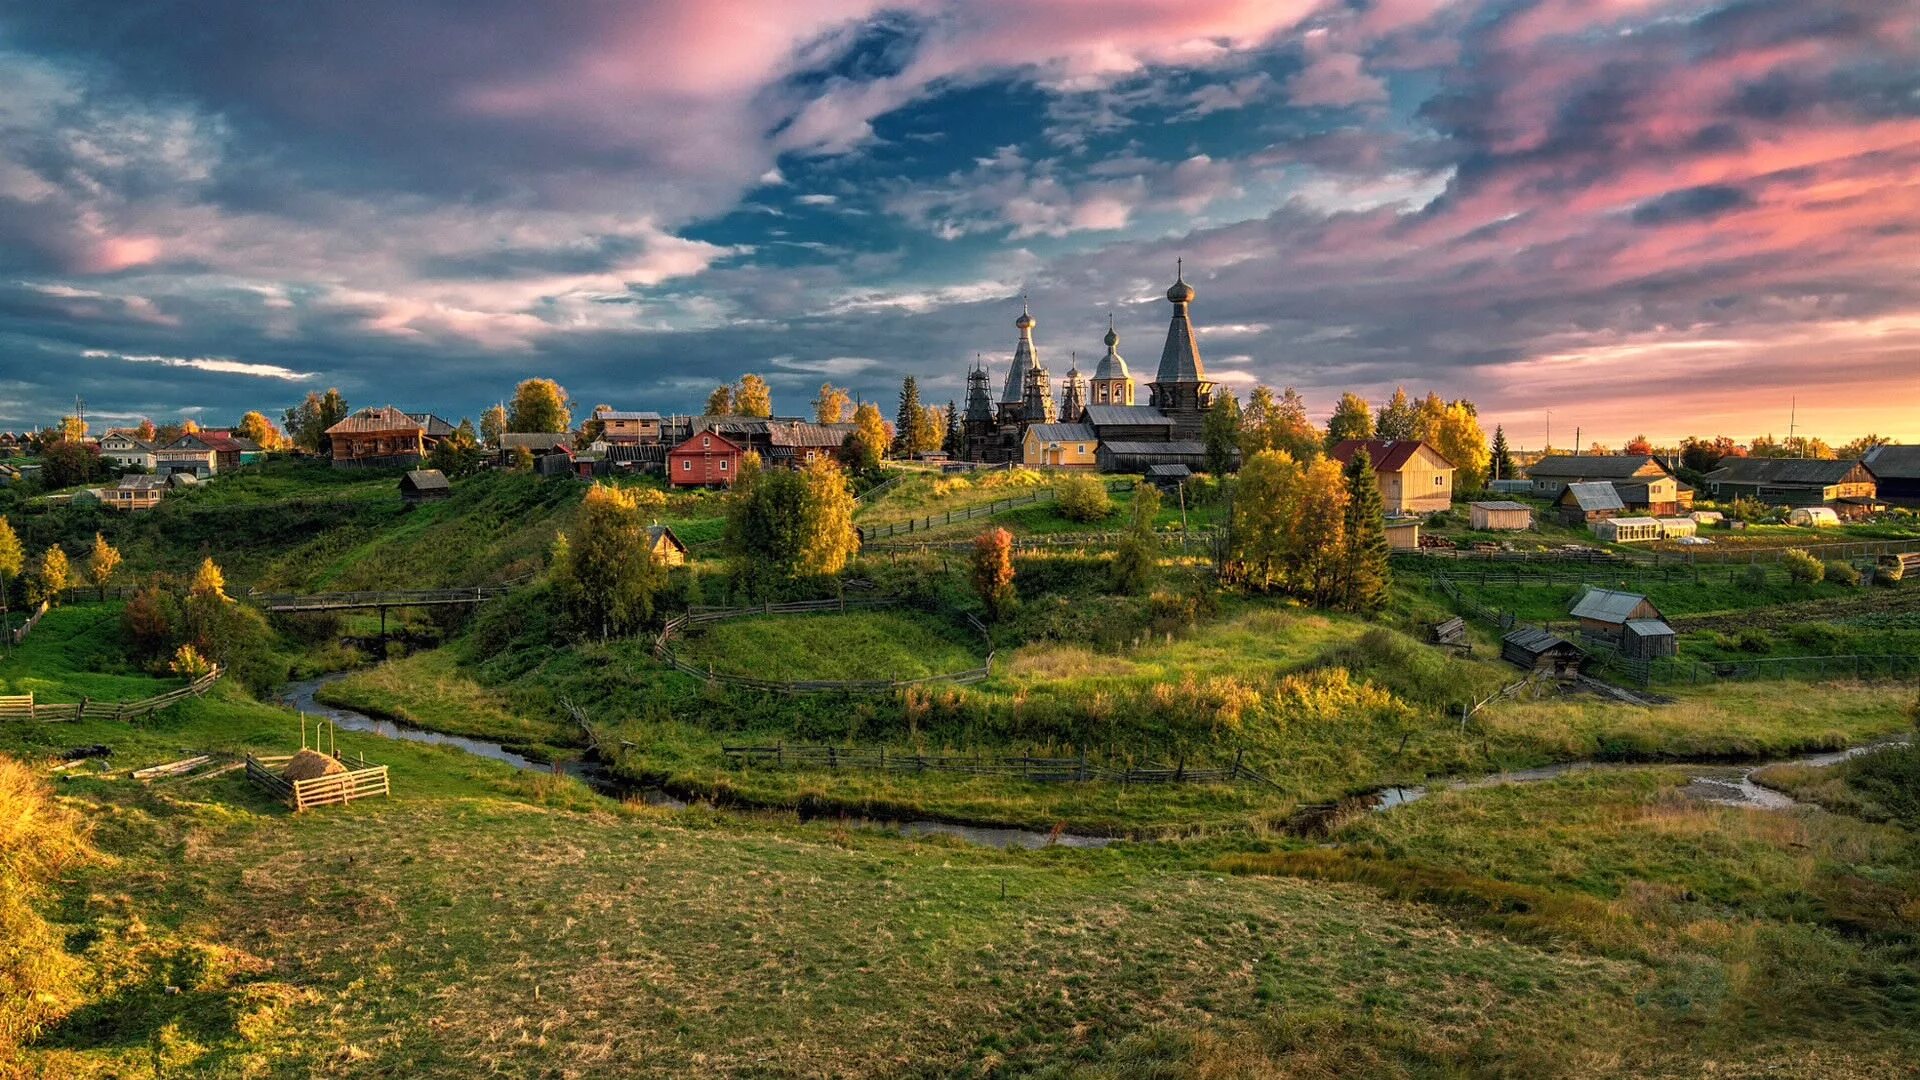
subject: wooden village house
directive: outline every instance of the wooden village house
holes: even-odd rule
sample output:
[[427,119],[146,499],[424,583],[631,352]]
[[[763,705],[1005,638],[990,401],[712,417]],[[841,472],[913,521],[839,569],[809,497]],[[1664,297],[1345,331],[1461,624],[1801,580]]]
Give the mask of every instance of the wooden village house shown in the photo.
[[1342,440],[1331,448],[1329,455],[1343,465],[1349,462],[1358,450],[1365,448],[1378,476],[1386,514],[1390,516],[1448,511],[1452,503],[1454,465],[1428,444],[1419,440],[1376,440]]
[[155,471],[155,446],[132,433],[117,430],[108,432],[100,441],[99,450],[101,456],[122,468],[143,470],[149,472]]
[[[566,432],[553,433],[540,432],[536,433],[504,433],[499,436],[498,443],[499,464],[504,467],[513,467],[520,449],[525,449],[534,460],[537,472],[539,459],[558,450],[571,451],[572,435]],[[569,455],[569,466],[564,471],[571,471]]]
[[1096,451],[1098,437],[1092,425],[1081,423],[1030,424],[1026,429],[1022,443],[1022,463],[1030,467],[1092,469],[1097,466]]
[[1710,492],[1717,501],[1731,501],[1738,498],[1751,498],[1772,506],[1804,507],[1825,506],[1842,519],[1857,519],[1885,509],[1885,504],[1878,499],[1875,476],[1863,462],[1797,458],[1746,458],[1724,458],[1718,467],[1705,475]]
[[215,475],[220,469],[219,452],[202,432],[184,433],[155,451],[155,472],[162,475],[181,473],[203,478]]
[[99,490],[102,503],[106,508],[130,512],[148,510],[157,506],[165,494],[168,486],[166,478],[158,475],[127,475],[122,477],[116,485]]
[[716,431],[708,430],[695,433],[669,451],[666,459],[669,483],[676,487],[730,487],[738,475],[740,462],[745,451],[741,445]]
[[381,408],[364,410],[340,421],[326,430],[334,468],[375,467],[401,467],[418,465],[436,440],[429,440],[426,422],[389,405]]
[[634,446],[658,444],[662,437],[662,416],[658,412],[597,409],[592,418],[601,422],[600,439],[617,446]]
[[1641,455],[1565,455],[1549,454],[1527,468],[1528,478],[1534,495],[1543,498],[1557,498],[1570,484],[1588,482],[1611,482],[1646,481],[1669,476],[1667,471],[1654,457]]
[[1595,588],[1587,591],[1572,607],[1571,615],[1580,625],[1582,634],[1609,643],[1626,656],[1641,659],[1671,657],[1677,653],[1677,635],[1656,606],[1644,595],[1621,591]]

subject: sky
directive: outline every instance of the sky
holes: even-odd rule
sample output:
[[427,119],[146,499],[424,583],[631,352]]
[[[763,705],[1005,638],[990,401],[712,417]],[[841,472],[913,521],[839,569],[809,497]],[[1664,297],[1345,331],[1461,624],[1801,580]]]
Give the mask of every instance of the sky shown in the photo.
[[186,415],[214,425],[336,385],[351,403],[473,417],[530,375],[558,378],[579,406],[689,411],[715,383],[753,370],[771,381],[777,413],[803,415],[823,379],[891,407],[902,376],[916,375],[926,401],[959,398],[976,354],[1004,373],[1025,295],[1043,360],[1056,376],[1097,359],[1110,315],[1139,381],[1151,378],[1170,313],[1164,294],[1182,257],[1209,374],[1229,389],[1295,385],[1321,417],[1345,389],[1379,400],[1395,386],[1470,399],[1520,447],[1629,439],[1797,430],[1838,442],[1868,432],[1920,441],[1920,4],[1898,0],[893,0],[634,0],[343,0],[315,6],[236,0],[0,2],[0,428],[44,426],[84,398],[94,426]]

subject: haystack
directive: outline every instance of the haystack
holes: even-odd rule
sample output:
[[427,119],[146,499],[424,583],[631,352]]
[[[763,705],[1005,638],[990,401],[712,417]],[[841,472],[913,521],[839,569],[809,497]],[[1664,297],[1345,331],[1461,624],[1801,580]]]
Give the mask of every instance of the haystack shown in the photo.
[[310,749],[302,749],[291,758],[281,772],[282,777],[290,781],[299,781],[344,773],[348,771],[345,765],[334,758]]

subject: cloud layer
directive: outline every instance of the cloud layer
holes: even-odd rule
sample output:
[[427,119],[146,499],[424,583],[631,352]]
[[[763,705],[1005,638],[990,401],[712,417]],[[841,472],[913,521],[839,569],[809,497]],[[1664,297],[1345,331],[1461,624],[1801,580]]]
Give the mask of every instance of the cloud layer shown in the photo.
[[[236,0],[158,7],[78,0],[0,15],[0,64],[14,76],[0,119],[0,427],[47,423],[76,392],[113,413],[232,412],[287,403],[310,386],[339,385],[353,401],[472,414],[527,374],[555,374],[582,399],[686,409],[712,381],[758,368],[794,411],[824,376],[882,398],[909,372],[946,396],[974,354],[1005,355],[1020,294],[1031,292],[1045,355],[1096,350],[1110,310],[1133,354],[1156,352],[1172,259],[1183,254],[1201,294],[1195,313],[1239,378],[1299,385],[1324,412],[1341,388],[1377,393],[1399,382],[1470,396],[1527,442],[1545,409],[1599,437],[1759,427],[1793,395],[1837,436],[1872,427],[1919,439],[1920,389],[1920,8],[1871,0],[1456,0],[1222,2],[978,0],[530,4],[337,4],[302,13]],[[1694,400],[1653,415],[1627,386]]]

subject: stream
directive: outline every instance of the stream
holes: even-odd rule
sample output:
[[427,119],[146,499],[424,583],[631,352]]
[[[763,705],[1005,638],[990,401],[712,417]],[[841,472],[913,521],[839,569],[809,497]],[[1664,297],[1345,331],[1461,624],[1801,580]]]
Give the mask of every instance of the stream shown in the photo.
[[[365,732],[400,740],[449,746],[523,770],[571,774],[603,794],[621,798],[638,798],[652,805],[681,810],[690,804],[661,788],[641,786],[622,780],[597,761],[585,760],[550,764],[534,761],[495,742],[442,733],[315,701],[318,689],[351,673],[340,672],[287,684],[279,691],[278,700],[303,713],[330,722],[341,730]],[[1788,810],[1801,804],[1787,795],[1753,782],[1752,773],[1772,765],[1791,764],[1823,768],[1869,753],[1910,743],[1912,736],[1900,735],[1842,750],[1743,764],[1708,764],[1687,766],[1691,779],[1682,794],[1704,802],[1766,810]],[[838,818],[850,827],[897,831],[906,836],[947,835],[987,847],[1037,849],[1048,847],[1099,848],[1114,842],[1114,838],[1012,827],[983,826],[936,820],[846,815]],[[1500,785],[1548,781],[1579,772],[1664,767],[1661,763],[1582,761],[1508,771],[1445,782],[1440,789],[1459,791]],[[1377,813],[1414,803],[1436,789],[1432,786],[1385,787],[1361,798]]]
[[[661,788],[635,785],[619,778],[598,761],[582,760],[551,764],[535,761],[494,742],[438,732],[387,719],[379,719],[355,710],[320,703],[314,698],[319,689],[352,673],[338,672],[285,684],[277,694],[278,700],[302,713],[328,721],[340,730],[364,732],[400,740],[453,747],[527,771],[564,773],[576,777],[603,794],[619,798],[638,798],[651,805],[681,810],[690,804]],[[987,847],[1037,849],[1048,847],[1098,848],[1114,842],[1113,838],[1010,827],[979,826],[929,819],[886,818],[850,815],[839,819],[852,828],[892,830],[907,836],[947,835]]]
[[[1585,772],[1671,767],[1688,769],[1691,781],[1680,791],[1686,796],[1702,802],[1767,810],[1787,810],[1802,805],[1786,794],[1754,782],[1753,773],[1774,765],[1790,764],[1824,769],[1862,755],[1909,744],[1913,737],[1899,734],[1847,749],[1740,764],[1707,764],[1581,761],[1501,772],[1473,778],[1454,779],[1440,786],[1445,790],[1462,791],[1508,784],[1539,782]],[[1365,798],[1376,812],[1394,809],[1425,797],[1434,789],[1427,786],[1381,788]]]

